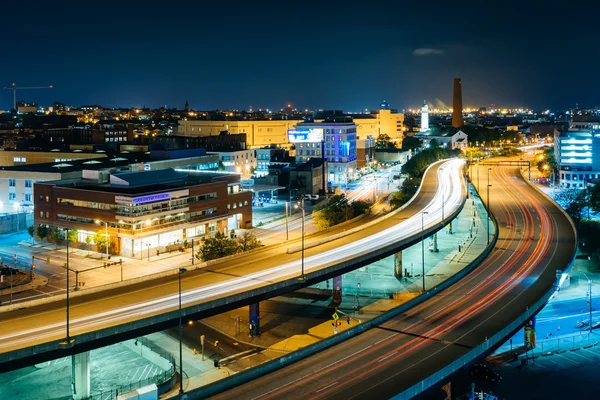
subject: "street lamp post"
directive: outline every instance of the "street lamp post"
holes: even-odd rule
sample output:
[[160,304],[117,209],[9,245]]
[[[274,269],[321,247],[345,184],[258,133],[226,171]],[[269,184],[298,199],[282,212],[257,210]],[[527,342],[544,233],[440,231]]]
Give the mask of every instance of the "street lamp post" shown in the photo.
[[105,246],[106,250],[106,256],[107,260],[109,257],[109,253],[110,237],[108,233],[108,222],[99,220],[96,220],[95,223],[98,224],[104,224],[105,226],[106,231],[105,232],[106,242]]
[[[589,314],[589,321],[590,333],[592,333],[592,282],[583,271],[579,271],[588,281],[588,294]],[[589,256],[587,257],[588,261],[588,271],[589,269],[590,259],[591,257]]]
[[488,239],[487,243],[489,246],[490,242],[490,217],[491,219],[490,212],[490,187],[493,186],[489,183],[490,179],[490,176],[491,168],[488,168],[488,175],[487,196],[487,223]]
[[148,263],[150,260],[150,250],[151,244],[149,243],[146,244],[148,250],[147,251]]
[[150,219],[146,219],[140,226],[140,259],[143,260],[143,238],[142,240],[144,224],[147,226],[149,226],[151,225],[151,221]]
[[181,277],[183,273],[188,271],[184,268],[180,268],[178,272],[179,296],[179,334],[180,338],[179,349],[180,363],[179,361],[180,373],[180,386],[179,393],[182,394],[184,393],[183,386],[182,359],[182,336],[183,338],[182,331],[182,300]]
[[301,252],[301,278],[300,276],[299,280],[303,281],[305,280],[304,267],[304,224],[305,216],[304,197],[302,197],[300,202],[294,207],[299,208],[302,210],[302,216],[301,243],[302,248]]
[[289,208],[289,204],[287,200],[285,203],[285,213],[286,231],[286,241],[289,240],[289,231],[288,220]]
[[70,337],[70,314],[69,316],[70,310],[70,301],[69,294],[70,290],[69,273],[69,228],[64,228],[66,235],[66,345],[69,346],[71,340]]
[[15,204],[14,202],[14,206],[16,210],[17,228],[17,232],[19,232],[19,217],[20,205],[17,201]]
[[[446,192],[442,191],[442,226],[444,226],[445,218],[444,208],[445,202],[445,193]],[[444,167],[440,168],[440,170],[443,174]]]
[[422,239],[421,244],[422,242],[422,276],[423,292],[425,292],[425,273],[424,256],[425,252],[424,251],[424,238],[425,240],[424,233],[424,215],[429,213],[426,211],[422,211],[422,236],[421,234]]

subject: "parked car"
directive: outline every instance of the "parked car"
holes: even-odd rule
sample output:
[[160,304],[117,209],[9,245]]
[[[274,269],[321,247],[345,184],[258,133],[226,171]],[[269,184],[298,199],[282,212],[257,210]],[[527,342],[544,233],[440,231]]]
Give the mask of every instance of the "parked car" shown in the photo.
[[502,381],[502,377],[498,374],[490,369],[490,368],[483,364],[477,364],[471,368],[470,373],[472,377],[484,381],[498,383]]

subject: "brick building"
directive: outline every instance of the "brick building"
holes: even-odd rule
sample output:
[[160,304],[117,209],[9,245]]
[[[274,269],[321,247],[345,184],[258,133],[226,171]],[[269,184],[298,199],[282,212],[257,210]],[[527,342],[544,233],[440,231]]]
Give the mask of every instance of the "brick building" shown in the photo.
[[144,257],[147,251],[155,255],[156,250],[163,251],[174,245],[184,244],[218,232],[226,233],[235,228],[250,228],[252,219],[251,193],[241,190],[238,176],[200,172],[179,172],[169,168],[151,171],[124,172],[107,175],[84,170],[82,178],[47,182],[34,184],[34,221],[36,226],[42,224],[48,226],[50,230],[63,228],[78,229],[78,246],[88,242],[93,245],[93,237],[98,233],[104,233],[107,225],[111,242],[110,253],[133,257]]

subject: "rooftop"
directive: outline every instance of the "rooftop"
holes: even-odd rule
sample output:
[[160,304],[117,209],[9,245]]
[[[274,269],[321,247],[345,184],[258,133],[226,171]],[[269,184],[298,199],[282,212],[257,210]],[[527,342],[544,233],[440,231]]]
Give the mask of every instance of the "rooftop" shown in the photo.
[[131,195],[149,194],[186,188],[193,186],[224,181],[239,180],[239,175],[224,174],[201,172],[190,172],[182,173],[169,168],[158,170],[118,173],[111,176],[110,183],[98,183],[98,182],[81,178],[50,181],[44,183],[66,188],[75,188],[85,190],[112,193]]

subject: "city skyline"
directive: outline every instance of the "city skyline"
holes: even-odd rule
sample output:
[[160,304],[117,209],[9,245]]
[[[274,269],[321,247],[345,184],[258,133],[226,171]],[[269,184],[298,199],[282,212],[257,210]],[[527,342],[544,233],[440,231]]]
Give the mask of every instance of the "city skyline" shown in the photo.
[[[189,5],[164,12],[149,3],[89,9],[32,2],[25,14],[22,6],[12,3],[5,6],[5,15],[21,15],[4,21],[2,29],[5,38],[18,34],[18,42],[3,63],[1,88],[14,83],[25,86],[54,85],[54,89],[23,93],[20,99],[45,103],[57,100],[70,104],[102,104],[108,107],[178,106],[188,99],[194,109],[231,109],[266,108],[291,103],[303,109],[330,108],[357,110],[373,107],[384,99],[399,109],[415,107],[427,99],[451,103],[453,77],[460,76],[464,83],[464,101],[466,105],[490,105],[553,109],[597,104],[594,94],[600,87],[600,82],[593,69],[595,62],[576,62],[569,54],[583,54],[592,47],[593,25],[585,22],[594,15],[591,5],[581,5],[575,10],[556,3],[507,5],[500,13],[485,8],[443,4],[401,6],[381,3],[367,7],[364,3],[348,2],[290,9],[275,4],[249,5]],[[4,91],[0,101],[0,109],[11,109],[11,95]],[[554,15],[561,15],[563,30],[550,29]],[[575,95],[574,89],[587,89]]]

